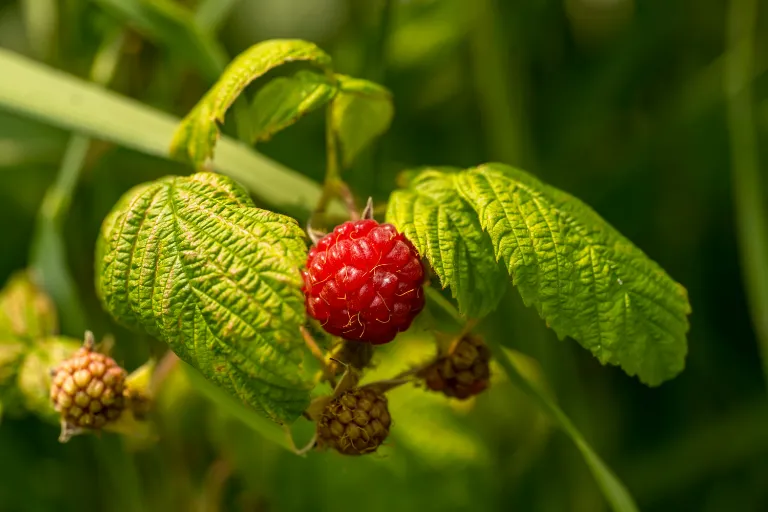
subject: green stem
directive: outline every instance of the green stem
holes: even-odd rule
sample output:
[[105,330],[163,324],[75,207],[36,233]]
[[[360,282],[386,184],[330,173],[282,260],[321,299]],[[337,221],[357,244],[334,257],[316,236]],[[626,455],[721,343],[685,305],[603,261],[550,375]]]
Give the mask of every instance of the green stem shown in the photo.
[[333,126],[332,103],[326,107],[326,121],[325,126],[326,148],[326,170],[324,183],[321,195],[314,211],[313,216],[320,216],[325,214],[331,201],[337,198],[343,199],[347,206],[350,216],[354,216],[354,202],[351,194],[341,177],[338,150],[338,140]]
[[548,415],[574,443],[584,459],[608,502],[615,512],[637,512],[638,508],[625,486],[592,448],[566,414],[544,393],[522,375],[508,356],[500,344],[492,343],[492,347],[496,358],[503,368],[509,379]]
[[[587,464],[603,494],[615,512],[638,512],[637,506],[626,488],[588,443],[570,419],[549,396],[527,379],[520,372],[499,343],[495,342],[488,343],[493,350],[496,358],[512,383],[516,386],[544,411],[550,418],[574,443]],[[442,308],[452,317],[458,321],[462,319],[461,315],[452,303],[441,296],[437,290],[427,287],[426,292],[429,299]]]
[[764,187],[760,174],[753,110],[752,79],[754,72],[754,55],[758,0],[731,0],[727,18],[728,50],[724,87],[727,98],[727,110],[731,147],[733,189],[738,239],[740,247],[744,281],[754,327],[761,353],[764,375],[768,385],[768,226],[766,220],[768,213],[765,206]]

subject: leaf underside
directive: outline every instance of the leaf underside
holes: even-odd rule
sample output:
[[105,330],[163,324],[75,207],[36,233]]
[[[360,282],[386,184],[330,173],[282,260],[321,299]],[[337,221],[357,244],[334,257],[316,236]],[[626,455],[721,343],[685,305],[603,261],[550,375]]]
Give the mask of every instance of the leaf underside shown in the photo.
[[[686,336],[690,309],[685,289],[673,280],[654,262],[589,207],[575,197],[543,183],[527,173],[502,164],[488,164],[437,178],[431,170],[414,179],[409,190],[395,192],[388,216],[408,233],[445,285],[450,286],[464,314],[469,314],[471,293],[488,293],[479,283],[495,276],[488,266],[481,274],[480,254],[490,253],[505,267],[527,306],[535,306],[540,315],[560,338],[571,336],[603,362],[618,365],[629,375],[636,375],[647,385],[657,385],[682,371],[687,350]],[[470,266],[475,273],[475,284],[468,293],[461,280],[470,278],[457,263],[458,247],[469,246],[467,240],[478,239],[478,227],[488,240],[473,246],[477,249],[477,260]],[[435,195],[435,182],[442,182],[441,187],[453,186],[448,196]],[[450,224],[440,218],[440,209],[449,210],[443,217],[455,216],[462,219]],[[453,196],[454,190],[461,196],[457,203]],[[452,228],[455,234],[441,233]],[[423,197],[433,197],[429,203]]]
[[254,207],[246,192],[227,177],[211,173],[201,173],[188,177],[171,177],[137,187],[124,196],[104,222],[97,252],[97,290],[106,309],[120,322],[131,327],[140,327],[150,334],[164,340],[179,357],[196,368],[207,378],[244,402],[277,422],[289,422],[298,417],[309,402],[309,386],[301,374],[302,344],[299,329],[305,320],[299,271],[306,249],[303,233],[293,219]]
[[337,91],[336,85],[323,75],[306,71],[301,71],[290,77],[282,77],[276,78],[262,87],[257,94],[252,104],[253,130],[254,143],[269,140],[275,133],[293,124],[307,114],[322,107],[332,100]]

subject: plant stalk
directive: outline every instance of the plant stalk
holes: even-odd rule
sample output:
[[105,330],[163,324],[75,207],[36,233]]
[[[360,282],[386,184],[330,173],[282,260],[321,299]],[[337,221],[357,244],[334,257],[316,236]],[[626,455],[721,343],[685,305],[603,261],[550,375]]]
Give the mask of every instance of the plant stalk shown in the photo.
[[754,74],[754,54],[758,5],[756,0],[731,0],[726,23],[728,52],[724,82],[731,149],[733,195],[737,233],[741,256],[743,277],[753,324],[761,355],[764,376],[768,387],[768,225],[765,221],[768,217],[764,194],[765,186],[760,173],[753,109],[752,78]]

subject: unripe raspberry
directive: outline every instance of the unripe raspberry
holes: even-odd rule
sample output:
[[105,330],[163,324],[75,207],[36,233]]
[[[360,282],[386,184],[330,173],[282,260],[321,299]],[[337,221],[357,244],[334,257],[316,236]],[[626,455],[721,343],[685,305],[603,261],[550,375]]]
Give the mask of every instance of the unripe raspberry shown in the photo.
[[92,337],[87,336],[85,345],[76,351],[72,357],[64,361],[51,372],[52,378],[50,397],[56,411],[61,415],[63,428],[62,439],[68,439],[66,432],[82,429],[100,429],[108,423],[118,419],[124,408],[124,387],[126,372],[111,358],[93,350]]
[[318,320],[327,332],[349,340],[356,340],[377,344],[388,343],[399,332],[406,330],[424,306],[423,284],[424,270],[418,253],[409,240],[390,224],[380,224],[373,219],[342,223],[321,239],[309,252],[306,269],[303,273],[306,308],[309,315]]
[[465,336],[453,347],[447,355],[440,357],[421,372],[428,388],[432,390],[441,392],[447,396],[461,399],[465,399],[478,394],[487,388],[490,380],[490,368],[489,363],[491,355],[487,346],[480,338],[472,336]]
[[321,415],[317,424],[317,440],[320,447],[331,447],[344,455],[358,455],[375,452],[387,437],[391,423],[386,397],[371,389],[361,388],[347,391],[330,402]]

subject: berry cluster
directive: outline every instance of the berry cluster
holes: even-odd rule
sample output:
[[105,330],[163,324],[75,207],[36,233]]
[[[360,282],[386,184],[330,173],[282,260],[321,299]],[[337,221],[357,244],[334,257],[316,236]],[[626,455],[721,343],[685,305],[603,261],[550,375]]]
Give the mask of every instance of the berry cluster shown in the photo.
[[443,392],[446,396],[465,399],[478,394],[487,388],[490,380],[490,368],[489,363],[491,355],[487,346],[480,338],[472,336],[464,336],[450,350],[447,355],[440,357],[421,372],[428,388],[434,391]]
[[374,452],[383,442],[388,437],[391,422],[386,396],[371,389],[359,388],[347,391],[331,401],[325,409],[317,422],[317,439],[319,447],[330,447],[345,455],[359,455]]
[[52,382],[50,392],[50,397],[56,411],[60,414],[64,430],[91,429],[99,429],[118,418],[125,408],[124,389],[126,373],[112,358],[93,350],[92,337],[71,357],[52,370]]
[[318,320],[326,331],[346,339],[379,344],[390,342],[397,333],[408,329],[415,316],[425,307],[422,287],[424,280],[424,270],[418,253],[409,240],[390,224],[380,224],[373,219],[342,223],[320,240],[309,252],[306,269],[303,273],[307,313]]

